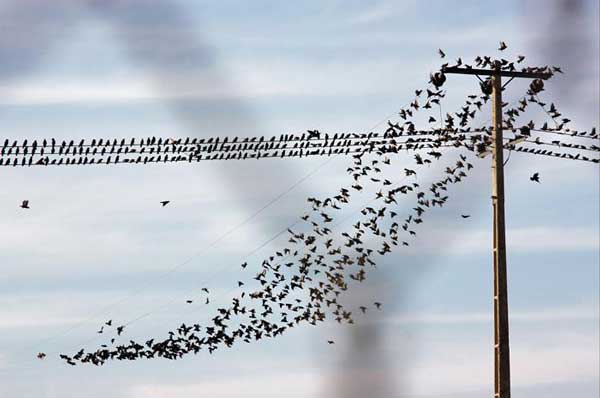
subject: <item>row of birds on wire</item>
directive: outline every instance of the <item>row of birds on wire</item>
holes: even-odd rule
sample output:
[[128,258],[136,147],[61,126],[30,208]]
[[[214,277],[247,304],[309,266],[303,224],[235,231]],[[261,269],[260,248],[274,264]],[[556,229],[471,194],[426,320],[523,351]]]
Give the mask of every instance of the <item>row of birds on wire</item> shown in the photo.
[[[118,324],[111,320],[104,322],[97,331],[98,338],[110,334],[109,340],[92,349],[83,348],[70,354],[64,353],[59,356],[70,365],[81,363],[100,365],[112,360],[134,360],[154,358],[179,359],[186,355],[207,351],[211,353],[220,348],[231,347],[240,342],[251,343],[262,339],[273,338],[303,324],[317,325],[329,319],[345,324],[354,324],[357,315],[365,315],[385,307],[381,299],[376,298],[355,308],[344,304],[344,294],[354,284],[363,283],[371,270],[377,266],[380,257],[412,244],[425,218],[437,207],[441,208],[448,202],[452,187],[466,179],[483,151],[489,149],[490,139],[465,140],[466,134],[456,134],[455,126],[465,130],[491,97],[483,90],[479,93],[469,95],[460,111],[447,115],[445,128],[439,130],[427,145],[433,146],[412,153],[412,165],[403,164],[400,168],[394,163],[402,149],[393,143],[373,147],[374,150],[351,154],[352,164],[347,168],[348,182],[327,198],[307,198],[308,209],[300,219],[305,228],[289,227],[287,244],[262,260],[252,282],[238,280],[238,292],[228,305],[218,308],[207,323],[182,324],[169,331],[166,337],[151,337],[138,341],[124,337],[133,321]],[[400,121],[390,123],[384,136],[394,140],[416,130],[413,121],[419,111],[431,109],[433,103],[439,107],[446,93],[442,88],[445,78],[433,74],[426,89],[416,91],[414,101],[399,112]],[[517,120],[531,104],[547,107],[539,98],[544,87],[533,81],[517,107],[507,109],[504,125],[519,131],[518,139],[528,139],[536,126],[531,122],[515,128]],[[372,198],[362,209],[350,228],[338,230],[335,223],[341,211],[348,206],[361,191],[375,192]],[[418,175],[433,165],[438,165],[443,174],[427,185],[419,184]],[[504,68],[514,68],[514,62],[505,62],[487,57],[476,57],[475,64],[500,65]],[[556,120],[558,109],[552,104],[553,112],[547,115],[564,131],[569,122]],[[402,215],[400,205],[403,199],[413,201],[409,211]],[[423,92],[431,93],[421,107],[419,101]],[[205,286],[196,293],[205,293],[207,302],[210,296],[209,289]],[[399,179],[393,181],[383,177],[395,172]],[[557,68],[533,68],[553,74]],[[444,151],[445,146],[457,147],[460,151]],[[539,172],[529,178],[534,182],[539,182]],[[507,147],[517,149],[517,144],[509,142]],[[242,270],[254,268],[243,262]],[[194,295],[187,300],[188,305],[197,299]],[[581,137],[594,136],[587,133]],[[517,63],[524,61],[519,57]]]
[[[491,145],[491,127],[476,129],[463,128],[459,129],[439,129],[412,131],[396,133],[391,122],[388,131],[380,136],[376,133],[323,134],[323,139],[280,140],[276,138],[254,137],[245,139],[241,142],[228,142],[226,138],[219,142],[220,136],[208,143],[193,143],[199,139],[179,139],[170,144],[166,143],[147,144],[142,140],[136,145],[134,138],[128,143],[110,144],[103,147],[101,139],[88,145],[83,141],[78,145],[63,142],[57,148],[52,144],[46,149],[44,141],[39,147],[36,141],[29,145],[26,140],[20,142],[14,141],[11,146],[6,143],[0,150],[0,166],[49,166],[131,164],[142,164],[184,162],[195,162],[205,160],[234,160],[320,156],[350,155],[376,151],[416,150],[437,148],[439,137],[446,139],[452,135],[452,146],[481,144],[479,148]],[[564,150],[577,150],[595,153],[600,153],[600,148],[597,144],[598,135],[594,128],[590,132],[567,129],[562,131],[549,129],[547,125],[535,130],[535,125],[529,124],[516,128],[510,128],[517,138],[525,138],[516,144],[516,139],[506,139],[508,145],[517,151],[594,162],[598,162],[598,158],[581,154],[573,154]],[[543,135],[554,134],[567,134],[572,137],[587,138],[594,140],[592,144],[572,143],[554,139],[550,141],[542,140],[540,136],[532,138],[532,130]],[[551,146],[556,150],[536,149],[532,146]],[[316,130],[310,130],[320,136],[322,133]],[[564,151],[559,152],[556,147]]]

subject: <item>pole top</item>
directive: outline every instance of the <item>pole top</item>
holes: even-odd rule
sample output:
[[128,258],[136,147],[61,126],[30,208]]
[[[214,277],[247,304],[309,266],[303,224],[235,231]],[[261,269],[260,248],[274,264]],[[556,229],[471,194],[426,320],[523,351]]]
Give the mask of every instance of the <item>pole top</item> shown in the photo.
[[553,73],[549,72],[539,71],[540,68],[530,68],[533,70],[510,71],[495,69],[480,69],[468,67],[461,68],[457,67],[450,67],[446,66],[441,69],[442,73],[453,74],[482,75],[485,76],[501,76],[515,78],[522,78],[541,79],[545,80],[551,77]]

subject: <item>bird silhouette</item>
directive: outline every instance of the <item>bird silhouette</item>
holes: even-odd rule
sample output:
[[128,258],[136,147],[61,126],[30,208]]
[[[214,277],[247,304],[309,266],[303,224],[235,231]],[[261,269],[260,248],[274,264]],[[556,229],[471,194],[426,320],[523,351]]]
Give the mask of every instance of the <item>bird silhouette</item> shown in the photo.
[[30,209],[29,204],[29,200],[23,200],[20,206],[21,208],[26,209]]
[[162,206],[163,207],[167,206],[170,202],[169,200],[163,200],[165,201],[161,201],[160,203]]
[[538,172],[536,172],[530,177],[530,181],[540,183],[540,176]]

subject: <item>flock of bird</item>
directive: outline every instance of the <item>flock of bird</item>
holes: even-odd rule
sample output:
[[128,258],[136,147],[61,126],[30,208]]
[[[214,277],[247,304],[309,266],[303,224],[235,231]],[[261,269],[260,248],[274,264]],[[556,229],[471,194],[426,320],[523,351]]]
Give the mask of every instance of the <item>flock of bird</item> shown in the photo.
[[[301,219],[306,228],[299,230],[288,229],[288,240],[286,245],[262,261],[252,283],[237,281],[237,287],[242,291],[232,298],[230,304],[217,309],[208,324],[181,324],[164,338],[150,338],[144,341],[121,341],[127,324],[118,326],[111,320],[105,322],[97,332],[103,336],[110,330],[116,334],[91,352],[83,348],[71,355],[61,354],[61,358],[71,365],[82,363],[102,365],[111,360],[134,360],[160,357],[173,360],[205,350],[211,353],[220,348],[276,337],[302,324],[316,325],[328,319],[341,323],[353,324],[356,314],[363,315],[384,308],[382,302],[375,299],[356,308],[350,308],[344,304],[344,294],[353,284],[365,282],[369,269],[376,266],[378,257],[387,255],[395,248],[410,246],[426,216],[436,207],[442,207],[447,203],[451,186],[463,182],[473,168],[478,155],[490,148],[491,140],[489,129],[471,129],[467,127],[491,98],[484,84],[480,93],[469,95],[460,109],[439,121],[430,109],[439,107],[445,96],[443,71],[432,75],[428,86],[415,92],[415,98],[408,106],[400,110],[398,122],[389,121],[385,134],[324,136],[315,129],[302,138],[287,137],[249,140],[240,144],[266,151],[279,145],[306,146],[327,142],[316,149],[335,148],[331,142],[342,142],[341,148],[347,151],[351,142],[358,142],[359,152],[351,154],[352,164],[347,169],[349,181],[331,196],[324,198],[308,197],[308,209]],[[569,120],[561,117],[555,105],[551,104],[547,112],[556,126],[537,129],[533,121],[516,128],[516,121],[531,103],[547,109],[539,97],[543,88],[534,82],[516,107],[507,109],[504,126],[516,134],[504,147],[513,151],[525,142],[537,142],[531,135],[538,130],[597,140],[596,130],[584,134],[568,128]],[[338,231],[335,226],[336,215],[350,203],[358,192],[372,190],[376,192],[349,230]],[[227,145],[240,145],[239,141],[168,142],[167,146],[192,147],[188,151],[191,157],[207,152],[223,150]],[[416,129],[414,120],[420,111],[431,112],[428,122],[432,124],[442,123],[443,127],[428,132],[427,141],[416,141],[420,130]],[[443,175],[428,185],[421,185],[417,179],[420,171],[447,158]],[[474,61],[477,66],[492,66],[512,70],[525,59],[520,55],[515,62],[478,56]],[[395,169],[392,163],[400,152],[407,149],[401,137],[410,138],[413,165]],[[404,197],[415,202],[408,214],[400,215],[399,204]],[[153,138],[140,143],[137,154],[141,155],[140,148],[162,145]],[[394,170],[401,170],[398,181],[386,179]],[[553,74],[561,70],[557,68],[533,68]],[[204,287],[201,292],[209,304],[210,290]],[[540,183],[540,175],[536,172],[529,178],[533,182]],[[104,147],[96,141],[86,148]],[[443,151],[444,147],[455,147],[460,151]],[[471,67],[458,59],[457,65]],[[196,297],[191,297],[185,303],[192,304]],[[249,265],[245,261],[241,266],[244,271]],[[501,43],[499,50],[503,51],[507,44]],[[77,146],[66,144],[59,147],[68,148]],[[170,202],[166,199],[160,205],[167,206]],[[463,219],[469,218],[469,214],[460,214]],[[548,151],[533,154],[549,155]],[[39,353],[38,358],[42,359],[47,355]],[[560,147],[563,143],[549,143]]]
[[[428,147],[439,133],[434,130],[408,132],[403,136],[391,136],[387,134],[367,133],[323,134],[315,130],[313,134],[298,136],[288,134],[277,137],[249,137],[232,139],[216,137],[205,139],[192,138],[163,140],[152,136],[146,139],[116,140],[93,139],[89,143],[83,140],[76,144],[73,140],[59,142],[54,139],[28,142],[28,140],[10,142],[6,139],[0,150],[0,166],[50,166],[132,164],[145,164],[175,162],[195,162],[205,160],[235,160],[316,156],[348,155],[371,150],[377,146],[393,142],[399,147],[409,150]],[[462,135],[476,133],[470,129],[461,129],[454,132]]]
[[[165,139],[153,137],[138,139],[93,139],[89,142],[83,139],[77,143],[73,140],[60,142],[54,139],[11,141],[5,139],[0,149],[0,166],[11,167],[106,165],[121,164],[148,164],[182,162],[197,162],[207,160],[236,160],[317,156],[351,155],[374,151],[393,152],[397,150],[415,150],[436,148],[439,138],[452,137],[454,146],[479,144],[483,146],[490,146],[491,126],[476,129],[454,126],[454,116],[447,115],[444,128],[416,130],[413,125],[399,132],[392,123],[384,134],[372,133],[358,133],[330,134],[312,130],[300,136],[288,134],[269,137],[213,137],[205,139],[193,138]],[[516,145],[514,149],[542,155],[557,156],[578,160],[598,162],[597,158],[561,152],[529,148],[525,144],[554,146],[565,149],[599,152],[600,148],[595,144],[588,145],[565,143],[555,140],[548,142],[538,138]],[[538,131],[549,134],[568,135],[572,137],[596,139],[598,135],[594,128],[589,132],[572,130],[565,127],[564,119],[557,127],[542,126]],[[526,131],[530,133],[536,126],[513,127],[512,121],[530,102],[523,98],[524,107],[509,110],[506,128],[518,134]],[[429,110],[433,104],[440,104],[435,92],[427,90],[428,101],[422,107]],[[466,106],[456,116],[463,120],[472,119],[475,110]],[[401,111],[400,116],[405,120],[420,108],[418,101],[412,103],[414,108]],[[470,102],[479,110],[483,104],[482,100],[476,100]],[[428,120],[430,124],[438,124],[436,117],[430,116]]]

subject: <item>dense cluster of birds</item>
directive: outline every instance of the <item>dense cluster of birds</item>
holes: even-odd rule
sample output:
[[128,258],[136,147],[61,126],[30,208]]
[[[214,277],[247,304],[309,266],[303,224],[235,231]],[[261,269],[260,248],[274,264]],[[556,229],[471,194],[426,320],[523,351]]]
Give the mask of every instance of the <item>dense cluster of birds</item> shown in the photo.
[[[166,139],[151,137],[145,139],[113,140],[94,139],[89,142],[82,140],[75,144],[74,140],[58,142],[54,139],[14,141],[5,140],[0,150],[0,166],[49,166],[131,164],[142,164],[184,162],[196,162],[204,160],[236,160],[317,156],[348,155],[372,151],[378,146],[393,143],[396,147],[409,150],[431,147],[432,143],[440,132],[433,130],[408,132],[402,136],[389,134],[363,133],[325,134],[315,130],[310,134],[294,135],[290,134],[268,137],[221,138],[213,137],[206,139],[194,138]],[[470,129],[461,129],[453,132],[462,135],[478,132]]]
[[[383,308],[383,303],[376,299],[352,309],[344,304],[344,294],[353,284],[365,282],[370,269],[376,266],[379,257],[386,255],[396,248],[410,246],[426,216],[436,207],[442,207],[447,203],[451,186],[465,180],[476,162],[477,156],[489,150],[492,142],[489,128],[473,129],[468,127],[490,98],[486,83],[481,85],[481,92],[469,95],[461,108],[439,120],[435,114],[444,98],[444,64],[438,73],[432,74],[428,86],[415,92],[414,100],[399,112],[397,121],[389,121],[386,131],[380,135],[375,133],[328,136],[313,129],[301,137],[282,136],[278,139],[188,140],[163,141],[151,139],[136,143],[92,142],[88,147],[83,141],[79,146],[69,143],[57,145],[63,152],[100,149],[129,148],[129,154],[137,144],[135,156],[159,156],[158,152],[149,153],[150,149],[165,145],[192,158],[203,156],[227,156],[229,147],[238,158],[240,151],[296,151],[301,152],[338,150],[351,155],[352,163],[347,169],[349,181],[331,196],[324,198],[309,197],[307,213],[300,217],[305,229],[289,228],[287,245],[263,260],[252,284],[238,280],[241,292],[233,297],[230,304],[218,309],[207,324],[181,324],[164,338],[150,338],[145,341],[119,341],[129,323],[118,326],[110,320],[104,323],[97,334],[104,335],[112,327],[117,335],[91,352],[83,348],[71,355],[60,354],[68,364],[86,363],[101,365],[110,360],[133,360],[159,357],[173,360],[205,350],[211,353],[219,348],[276,337],[301,324],[316,325],[329,319],[348,324],[354,323],[356,314],[363,315]],[[504,144],[507,149],[529,151],[525,144],[547,144],[532,135],[552,133],[597,140],[597,131],[581,132],[569,129],[569,120],[563,117],[554,104],[548,105],[539,99],[545,83],[534,80],[517,106],[507,108],[503,125],[515,135]],[[335,223],[336,215],[350,203],[359,191],[376,191],[349,230],[338,231]],[[519,126],[517,121],[531,103],[543,108],[554,124],[537,127],[532,121]],[[513,70],[525,59],[520,55],[515,62],[478,56],[474,61],[476,66]],[[448,158],[443,174],[430,184],[422,185],[417,180],[420,171]],[[407,149],[411,151],[413,166],[403,165],[398,181],[389,180],[397,155]],[[414,126],[418,112],[428,112],[428,123],[442,126],[432,130],[419,130]],[[546,143],[556,147],[599,152],[596,143],[586,146],[556,141]],[[407,214],[399,214],[399,204],[403,198],[409,198],[415,203]],[[555,67],[524,68],[548,73],[550,77],[561,70]],[[578,160],[598,161],[580,154],[569,153],[561,157]],[[553,156],[557,151],[542,150],[533,154]],[[529,178],[534,182],[541,182],[537,171]],[[456,66],[472,67],[459,59]],[[445,151],[446,147],[458,147],[459,151]],[[203,287],[208,304],[210,291]],[[355,153],[350,151],[351,144],[359,148]],[[499,50],[503,51],[507,44],[501,43]],[[470,218],[469,214],[461,214],[462,219]],[[249,264],[245,262],[240,267],[245,270]],[[192,304],[195,298],[189,298],[186,304]]]
[[[0,166],[24,167],[39,166],[80,166],[84,165],[147,164],[183,162],[196,162],[208,160],[237,160],[320,156],[351,155],[376,151],[417,150],[438,147],[438,139],[450,137],[454,146],[479,142],[484,146],[488,145],[492,127],[474,128],[453,126],[453,116],[447,115],[444,129],[417,130],[413,127],[399,132],[392,123],[382,135],[376,132],[331,134],[313,130],[301,135],[288,134],[269,137],[226,137],[165,139],[153,137],[138,139],[93,139],[89,142],[83,139],[78,142],[52,139],[32,140],[5,140],[0,148]],[[571,159],[598,162],[598,158],[564,152],[535,149],[524,144],[551,146],[600,153],[600,148],[596,143],[589,145],[566,143],[555,140],[545,141],[538,137],[515,146],[514,150],[540,155],[556,156]],[[594,128],[588,132],[568,129],[563,123],[556,127],[541,126],[537,131],[542,133],[564,135],[597,140],[598,135]],[[440,102],[435,92],[428,90],[428,101],[422,108],[427,109]],[[400,116],[406,119],[419,109],[418,102],[414,102],[415,108],[401,111]],[[471,119],[474,115],[475,109],[467,110],[465,105],[463,114],[459,111],[457,117]],[[509,123],[506,127],[517,133],[525,131],[532,132],[536,126],[514,128]],[[480,110],[483,103],[482,99],[471,102]],[[430,115],[428,123],[437,123],[436,118]],[[508,115],[518,115],[518,109]]]

